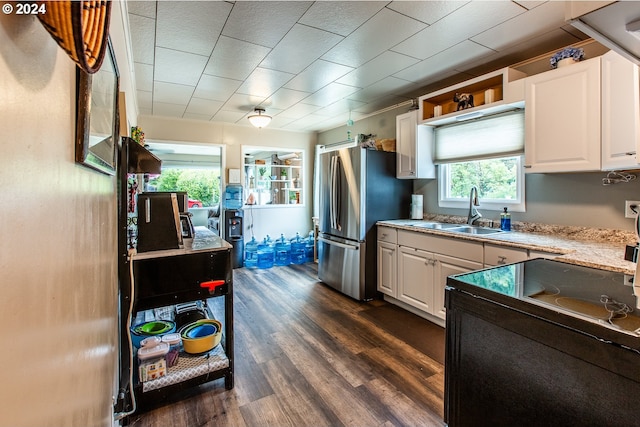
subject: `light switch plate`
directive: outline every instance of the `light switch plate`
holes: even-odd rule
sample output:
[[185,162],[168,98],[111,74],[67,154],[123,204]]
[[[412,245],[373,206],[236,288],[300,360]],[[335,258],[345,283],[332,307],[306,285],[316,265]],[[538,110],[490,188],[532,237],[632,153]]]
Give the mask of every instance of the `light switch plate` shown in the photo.
[[239,184],[240,182],[240,169],[231,169],[231,167],[228,171],[229,176],[228,177],[229,183],[232,184]]

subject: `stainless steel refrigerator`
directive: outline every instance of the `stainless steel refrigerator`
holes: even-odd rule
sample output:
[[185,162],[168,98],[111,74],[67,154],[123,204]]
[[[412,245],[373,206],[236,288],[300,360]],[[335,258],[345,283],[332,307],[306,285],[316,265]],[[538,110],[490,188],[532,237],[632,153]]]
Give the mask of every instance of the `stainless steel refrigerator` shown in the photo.
[[368,300],[376,297],[377,273],[377,243],[376,222],[380,220],[408,218],[410,213],[410,205],[412,189],[412,180],[396,179],[396,153],[370,150],[354,147],[327,152],[320,155],[320,199],[318,247],[319,257],[318,275],[320,280],[328,285],[357,300]]

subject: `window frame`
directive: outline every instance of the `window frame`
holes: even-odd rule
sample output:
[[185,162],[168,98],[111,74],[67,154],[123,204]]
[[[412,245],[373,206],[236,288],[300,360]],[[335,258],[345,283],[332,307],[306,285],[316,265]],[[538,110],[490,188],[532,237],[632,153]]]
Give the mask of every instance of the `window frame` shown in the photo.
[[517,162],[516,193],[517,197],[513,200],[503,199],[487,199],[479,198],[479,210],[495,211],[502,212],[505,206],[509,211],[516,212],[526,212],[525,189],[524,155],[509,155],[498,157],[489,157],[461,162],[445,163],[438,165],[438,206],[441,208],[452,208],[469,209],[469,197],[463,199],[447,197],[446,196],[450,187],[450,172],[449,165],[456,163],[467,163],[473,161],[493,160],[503,158],[508,158],[515,157]]

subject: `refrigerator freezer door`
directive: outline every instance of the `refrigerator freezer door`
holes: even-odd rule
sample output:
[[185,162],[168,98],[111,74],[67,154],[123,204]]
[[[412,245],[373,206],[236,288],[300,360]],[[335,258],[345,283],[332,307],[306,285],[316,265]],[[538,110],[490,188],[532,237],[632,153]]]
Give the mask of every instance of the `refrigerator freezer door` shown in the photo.
[[357,147],[349,149],[345,149],[324,153],[321,157],[320,231],[331,235],[354,240],[363,240],[365,236],[361,198],[365,189],[361,174],[363,170],[362,161],[367,153]]
[[341,239],[330,238],[328,235],[320,235],[318,239],[319,262],[318,271],[318,276],[321,281],[335,289],[355,299],[360,300],[371,298],[371,296],[365,295],[365,276],[364,272],[365,264],[365,246],[364,242],[352,242]]

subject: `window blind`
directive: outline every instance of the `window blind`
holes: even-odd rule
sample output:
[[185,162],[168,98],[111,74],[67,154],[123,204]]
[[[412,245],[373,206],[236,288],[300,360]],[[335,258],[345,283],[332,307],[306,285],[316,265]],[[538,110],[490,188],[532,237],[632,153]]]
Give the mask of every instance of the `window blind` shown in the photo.
[[520,155],[524,153],[524,110],[516,110],[479,119],[437,127],[434,132],[435,148],[434,163],[450,163],[476,160],[514,155]]

